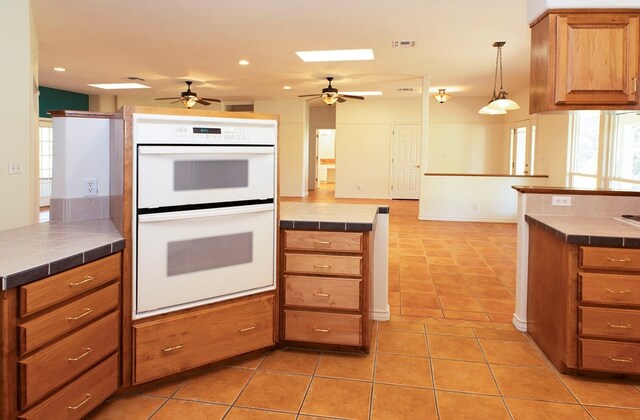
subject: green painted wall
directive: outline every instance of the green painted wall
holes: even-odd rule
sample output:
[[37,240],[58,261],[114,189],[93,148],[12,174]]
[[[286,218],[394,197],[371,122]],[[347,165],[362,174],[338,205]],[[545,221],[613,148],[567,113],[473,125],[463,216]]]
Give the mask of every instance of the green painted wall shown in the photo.
[[76,110],[89,111],[89,97],[88,95],[41,86],[39,88],[40,93],[39,98],[39,116],[42,117],[48,118],[51,116],[46,113],[52,110]]

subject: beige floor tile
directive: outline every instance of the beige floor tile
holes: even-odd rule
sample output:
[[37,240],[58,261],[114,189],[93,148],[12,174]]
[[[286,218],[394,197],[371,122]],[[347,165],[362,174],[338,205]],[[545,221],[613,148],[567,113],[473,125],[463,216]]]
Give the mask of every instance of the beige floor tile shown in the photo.
[[515,310],[515,300],[511,298],[509,299],[495,299],[479,298],[480,302],[484,308],[486,312],[498,313],[502,313],[513,314]]
[[640,420],[640,409],[629,409],[615,408],[603,407],[585,406],[587,410],[595,420]]
[[452,296],[440,296],[440,302],[443,310],[463,311],[480,312],[484,312],[484,310],[478,299],[474,297]]
[[489,321],[490,319],[486,313],[482,312],[457,311],[453,310],[444,310],[443,313],[446,319],[447,318],[464,320],[477,321]]
[[628,382],[621,380],[588,378],[579,376],[562,375],[562,380],[581,403],[587,405],[598,405],[614,407],[619,407],[640,408],[640,391]]
[[400,304],[400,294],[399,290],[398,292],[389,291],[388,294],[388,304],[391,305],[399,306]]
[[358,354],[324,353],[321,357],[315,375],[320,376],[371,381],[373,376],[373,369],[374,355],[373,351],[369,354],[365,355]]
[[265,356],[263,353],[258,355],[254,355],[242,357],[236,359],[232,361],[229,365],[235,367],[241,367],[251,369],[256,369],[260,365],[263,360]]
[[297,412],[301,405],[312,377],[305,376],[263,371],[256,371],[255,374],[242,392],[235,404],[239,406],[271,410],[276,410],[290,412]]
[[506,398],[505,401],[514,418],[518,420],[560,419],[583,420],[590,420],[591,417],[583,407],[577,404],[569,404],[529,400]]
[[494,322],[507,323],[511,323],[513,319],[513,314],[501,313],[487,313],[488,316],[490,320]]
[[469,287],[464,284],[441,284],[436,286],[436,291],[438,295],[455,296],[475,297],[475,295]]
[[175,400],[169,400],[152,418],[156,420],[181,420],[185,419],[194,420],[208,420],[223,419],[229,408],[229,406],[191,401]]
[[373,389],[373,397],[371,417],[372,420],[415,420],[413,419],[435,420],[438,418],[436,413],[434,392],[430,390],[382,384],[374,384]]
[[425,294],[437,294],[435,285],[431,279],[419,280],[411,280],[407,277],[403,277],[400,281],[400,288],[399,288],[402,293]]
[[374,381],[376,382],[400,385],[404,385],[427,388],[433,388],[430,363],[428,358],[380,353],[376,356]]
[[475,328],[473,330],[476,337],[483,339],[508,340],[506,341],[521,341],[528,342],[527,336],[525,334],[515,330],[498,330],[487,328]]
[[432,358],[438,358],[479,362],[485,362],[485,359],[479,346],[475,338],[434,335],[429,335],[428,340],[430,352]]
[[388,330],[411,332],[424,333],[424,325],[420,323],[411,323],[399,321],[388,321],[384,322],[380,322],[379,329]]
[[534,347],[533,345],[528,342],[497,340],[479,339],[480,344],[484,352],[489,363],[494,364],[499,364],[523,366],[535,366],[544,367],[548,366],[546,362]]
[[124,419],[131,420],[146,420],[168,400],[164,398],[152,397],[137,395],[129,395],[124,397],[111,399],[92,412],[88,418],[94,420],[120,420]]
[[428,309],[440,309],[440,303],[437,295],[425,294],[416,294],[406,293],[402,292],[401,297],[401,306],[403,307],[423,308]]
[[432,359],[433,371],[435,388],[441,390],[456,391],[481,394],[494,395],[499,395],[498,389],[488,365],[484,363],[469,362],[439,359]]
[[245,386],[249,381],[254,372],[253,370],[238,368],[221,368],[192,378],[186,383],[174,394],[174,398],[177,398],[227,404],[232,404]]
[[180,380],[166,383],[149,388],[142,390],[141,394],[149,396],[163,397],[168,398],[172,397],[176,392],[186,381],[184,378]]
[[556,375],[550,368],[514,366],[491,365],[491,369],[501,392],[505,397],[524,398],[555,402],[576,403],[575,399]]
[[390,353],[426,357],[429,355],[427,348],[425,334],[421,333],[414,333],[386,330],[380,330],[378,333],[378,352]]
[[427,317],[443,317],[443,311],[439,309],[420,308],[406,307],[401,307],[400,312],[403,315],[422,317],[422,318]]
[[474,337],[473,329],[454,326],[440,325],[430,325],[426,328],[427,334],[442,335],[447,335],[465,337]]
[[305,414],[335,417],[354,419],[368,419],[372,384],[367,382],[363,382],[333,379],[319,378],[315,377],[312,382],[300,413]]
[[440,420],[470,420],[489,419],[493,420],[510,419],[508,412],[501,398],[497,397],[473,394],[468,394],[440,391],[436,391],[436,398],[439,415]]
[[475,295],[480,298],[501,299],[514,299],[514,293],[504,286],[498,285],[484,284],[480,283],[480,284],[471,283],[470,288]]
[[283,350],[278,350],[268,353],[259,367],[259,370],[264,370],[312,375],[317,365],[319,358],[319,352],[285,349]]
[[460,268],[461,272],[465,275],[476,275],[493,276],[494,272],[490,267],[486,266],[460,266]]
[[296,415],[291,413],[285,413],[270,411],[251,409],[246,408],[232,407],[224,418],[226,420],[296,420]]

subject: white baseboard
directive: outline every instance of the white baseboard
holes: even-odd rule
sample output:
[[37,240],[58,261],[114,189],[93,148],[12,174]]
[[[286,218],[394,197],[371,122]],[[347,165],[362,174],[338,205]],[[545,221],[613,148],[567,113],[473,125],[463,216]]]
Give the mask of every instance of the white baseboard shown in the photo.
[[371,315],[373,320],[376,321],[389,321],[390,319],[390,310],[388,304],[386,310],[375,310],[371,311]]
[[518,317],[514,312],[512,320],[512,323],[516,329],[522,332],[526,332],[527,330],[527,324],[526,320],[523,320]]

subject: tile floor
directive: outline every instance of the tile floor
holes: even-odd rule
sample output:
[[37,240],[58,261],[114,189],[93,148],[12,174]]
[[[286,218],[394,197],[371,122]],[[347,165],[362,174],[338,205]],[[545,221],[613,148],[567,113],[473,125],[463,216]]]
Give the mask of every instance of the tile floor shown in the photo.
[[[389,258],[391,321],[376,325],[371,355],[360,355],[285,349],[213,369],[168,385],[110,400],[93,413],[92,419],[394,419],[640,419],[640,379],[596,379],[559,375],[525,334],[516,331],[510,323],[514,302],[515,262],[515,226],[508,224],[417,222],[417,201],[390,201],[391,213]],[[333,201],[332,189],[323,188],[305,201]],[[338,200],[346,202],[373,202],[365,200]]]

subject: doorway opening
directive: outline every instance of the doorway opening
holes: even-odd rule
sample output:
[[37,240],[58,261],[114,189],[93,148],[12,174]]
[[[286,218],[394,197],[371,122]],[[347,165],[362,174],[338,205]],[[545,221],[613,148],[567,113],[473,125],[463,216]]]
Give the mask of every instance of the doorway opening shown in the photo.
[[336,168],[335,139],[335,130],[331,129],[319,129],[316,136],[317,140],[316,144],[317,146],[317,162],[316,166],[317,170],[317,181],[316,188],[319,188],[323,184],[330,184],[335,191],[335,172]]

